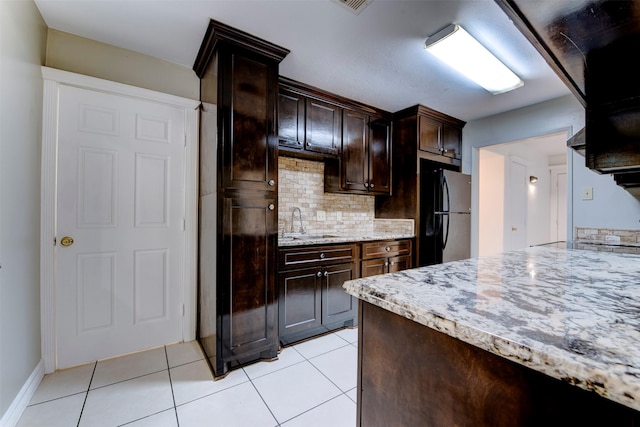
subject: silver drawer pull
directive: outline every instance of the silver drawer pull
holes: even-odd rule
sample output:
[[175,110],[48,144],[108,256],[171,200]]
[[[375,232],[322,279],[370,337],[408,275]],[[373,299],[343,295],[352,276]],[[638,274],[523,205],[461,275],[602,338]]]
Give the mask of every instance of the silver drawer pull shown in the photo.
[[318,276],[316,277],[321,277],[322,276],[322,272],[320,271],[318,271],[316,275]]
[[325,278],[327,275],[328,277],[328,273],[326,270],[324,273]]
[[386,247],[385,248],[385,249],[387,252],[390,251],[390,247],[388,246]]
[[272,203],[268,205],[268,209],[273,211],[275,209],[275,205]]
[[323,253],[320,254],[320,259],[324,259],[325,258],[325,254]]
[[274,186],[275,185],[275,181],[272,179],[268,181],[268,185],[270,186]]
[[391,261],[393,262],[390,262],[390,265],[393,265],[391,266],[395,265],[395,262]]
[[372,183],[370,184],[369,185],[370,188],[374,188],[375,186],[376,185]]

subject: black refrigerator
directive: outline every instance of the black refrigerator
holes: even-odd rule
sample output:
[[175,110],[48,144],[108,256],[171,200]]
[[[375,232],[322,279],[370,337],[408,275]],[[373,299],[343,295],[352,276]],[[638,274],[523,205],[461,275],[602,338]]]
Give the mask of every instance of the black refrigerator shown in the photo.
[[471,176],[454,171],[436,167],[430,162],[422,160],[420,171],[420,218],[419,222],[420,244],[418,258],[420,266],[429,265],[470,258],[471,181]]

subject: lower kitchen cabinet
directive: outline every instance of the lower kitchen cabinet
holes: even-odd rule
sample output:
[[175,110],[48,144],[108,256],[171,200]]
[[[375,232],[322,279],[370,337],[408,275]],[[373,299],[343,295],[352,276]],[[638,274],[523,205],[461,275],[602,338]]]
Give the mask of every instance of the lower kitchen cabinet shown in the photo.
[[330,246],[314,247],[302,246],[294,248],[280,249],[279,254],[279,264],[280,270],[278,274],[279,298],[279,336],[281,344],[288,344],[314,336],[338,328],[355,325],[357,314],[357,300],[345,292],[342,286],[344,282],[358,277],[358,245],[332,245]]
[[390,273],[412,268],[412,240],[398,240],[396,241],[388,241],[368,242],[362,244],[361,277],[368,277],[380,274]]

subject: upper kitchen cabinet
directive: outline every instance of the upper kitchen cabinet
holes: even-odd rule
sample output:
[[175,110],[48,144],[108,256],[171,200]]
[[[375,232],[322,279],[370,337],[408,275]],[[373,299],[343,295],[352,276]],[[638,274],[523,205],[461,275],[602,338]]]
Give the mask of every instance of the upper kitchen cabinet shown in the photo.
[[200,145],[201,149],[200,221],[198,338],[216,377],[225,376],[230,369],[255,360],[276,358],[279,350],[278,331],[277,285],[275,272],[277,240],[277,166],[278,154],[277,117],[279,63],[288,54],[287,50],[212,20],[205,35],[193,69],[200,79],[202,104]]
[[336,160],[328,160],[325,164],[325,192],[345,192],[357,194],[382,195],[389,195],[391,191],[391,121],[388,117],[376,115],[364,110],[344,108],[343,113],[342,142],[340,159]]
[[459,167],[461,163],[461,154],[462,132],[465,122],[459,120],[421,105],[417,105],[394,113],[394,141],[401,142],[406,145],[414,145],[420,152],[422,158]]
[[329,101],[328,96],[311,87],[281,77],[280,82],[278,120],[278,131],[281,154],[313,159],[322,159],[326,157],[337,157],[340,152],[342,116],[342,105]]
[[254,190],[272,192],[276,190],[278,145],[276,131],[279,63],[289,51],[281,48],[212,20],[193,68],[201,80],[201,101],[205,104],[217,105],[218,147],[220,174],[219,190]]
[[636,177],[616,177],[617,182],[630,186],[629,182],[640,182],[640,109],[640,65],[634,54],[640,44],[640,2],[631,0],[590,0],[533,2],[526,0],[495,0],[536,48],[584,106],[586,111],[585,146],[586,166],[601,173],[631,173]]

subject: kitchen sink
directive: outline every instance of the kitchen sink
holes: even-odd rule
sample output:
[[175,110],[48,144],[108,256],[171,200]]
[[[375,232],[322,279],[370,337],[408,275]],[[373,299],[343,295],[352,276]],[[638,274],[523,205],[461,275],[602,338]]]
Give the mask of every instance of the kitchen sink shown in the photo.
[[279,240],[283,241],[290,240],[313,240],[333,238],[338,238],[343,236],[333,234],[312,234],[290,233],[285,233],[281,237],[280,235]]
[[311,234],[307,235],[308,234],[303,234],[298,236],[294,237],[295,239],[306,240],[310,240],[328,238],[335,238],[340,237],[342,236],[330,234],[314,234],[316,235]]

